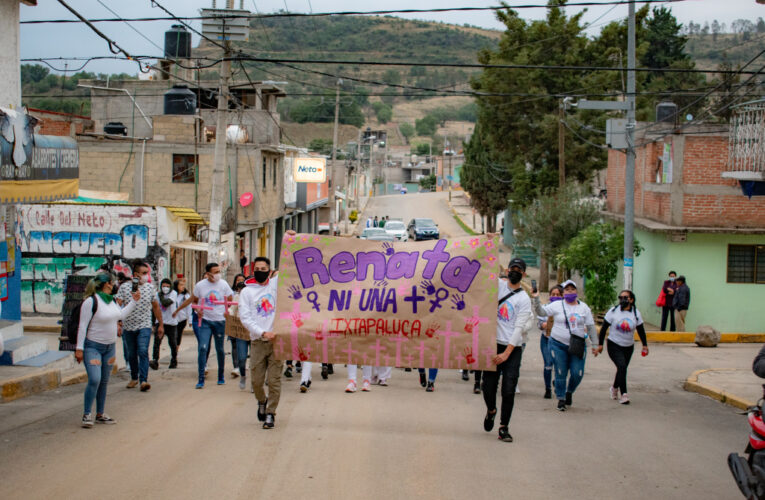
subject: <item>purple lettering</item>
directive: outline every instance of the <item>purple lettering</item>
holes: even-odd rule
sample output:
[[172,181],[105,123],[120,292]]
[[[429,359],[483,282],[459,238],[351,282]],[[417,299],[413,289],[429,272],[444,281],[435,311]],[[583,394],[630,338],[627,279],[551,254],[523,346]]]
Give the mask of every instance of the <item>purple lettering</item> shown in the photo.
[[481,268],[481,264],[476,260],[470,260],[463,256],[457,256],[448,262],[444,267],[441,274],[441,279],[443,283],[452,288],[455,288],[463,293],[467,292],[473,281]]
[[345,310],[346,294],[351,295],[352,292],[349,290],[343,290],[339,292],[336,290],[330,290],[328,308],[329,311],[335,310],[336,307],[338,311]]
[[352,281],[354,278],[354,274],[353,270],[355,266],[353,255],[350,252],[344,251],[338,253],[332,257],[329,263],[329,272],[332,280],[338,283],[346,283]]
[[433,249],[423,252],[423,259],[428,261],[423,271],[422,276],[425,279],[432,279],[440,262],[446,262],[450,259],[450,254],[444,251],[447,241],[442,239],[437,242]]
[[387,266],[387,271],[386,275],[387,279],[399,279],[403,277],[410,279],[415,275],[419,252],[397,252],[389,260]]
[[392,308],[392,313],[397,313],[396,291],[394,287],[390,289],[388,289],[384,304],[382,308],[382,312],[387,312],[390,305]]
[[307,247],[293,253],[293,257],[303,288],[310,288],[315,285],[313,275],[316,274],[321,284],[327,284],[330,280],[329,274],[322,261],[323,257],[319,249],[312,247]]
[[373,267],[373,280],[381,280],[385,278],[386,264],[384,254],[380,252],[359,252],[356,257],[357,262],[356,279],[358,281],[365,281],[367,277],[368,266],[371,264]]

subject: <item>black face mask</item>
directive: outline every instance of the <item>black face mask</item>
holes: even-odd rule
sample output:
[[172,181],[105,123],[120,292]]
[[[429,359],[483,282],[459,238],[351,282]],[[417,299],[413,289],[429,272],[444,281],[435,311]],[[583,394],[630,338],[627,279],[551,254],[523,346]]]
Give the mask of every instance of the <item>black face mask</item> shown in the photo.
[[270,271],[254,271],[253,276],[256,280],[257,282],[262,283],[263,283],[268,280],[268,279],[270,275]]
[[630,300],[627,298],[620,298],[620,304],[622,308],[626,308],[629,307],[630,303]]
[[522,273],[518,271],[513,270],[508,273],[508,278],[510,282],[510,283],[514,285],[519,283],[521,281],[522,277]]

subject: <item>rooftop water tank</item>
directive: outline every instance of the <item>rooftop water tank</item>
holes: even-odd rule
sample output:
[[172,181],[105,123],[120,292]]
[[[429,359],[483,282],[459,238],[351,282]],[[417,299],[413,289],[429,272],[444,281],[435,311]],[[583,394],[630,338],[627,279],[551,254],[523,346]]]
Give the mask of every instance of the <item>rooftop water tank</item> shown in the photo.
[[196,110],[197,101],[196,94],[190,90],[186,85],[175,85],[164,94],[164,114],[169,115],[193,115]]
[[191,35],[183,25],[172,25],[171,29],[165,32],[164,57],[168,59],[191,58]]
[[104,127],[104,133],[112,135],[120,135],[127,136],[127,127],[123,123],[119,122],[108,122]]
[[677,123],[677,118],[678,108],[677,104],[670,102],[664,101],[657,104],[656,109],[656,122],[663,122],[670,123],[674,124]]

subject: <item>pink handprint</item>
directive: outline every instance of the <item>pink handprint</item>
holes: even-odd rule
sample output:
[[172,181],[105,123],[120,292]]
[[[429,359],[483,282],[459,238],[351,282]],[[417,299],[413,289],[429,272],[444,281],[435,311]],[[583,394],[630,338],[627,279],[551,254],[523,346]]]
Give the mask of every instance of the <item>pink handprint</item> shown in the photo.
[[298,356],[300,361],[303,362],[307,361],[308,359],[308,355],[303,351],[302,347],[299,346],[298,349]]
[[465,359],[467,364],[470,365],[475,363],[476,359],[473,357],[472,348],[468,346],[462,351],[465,355]]
[[479,321],[477,318],[471,318],[466,321],[466,323],[464,327],[464,331],[468,333],[473,333],[473,328],[478,325]]
[[299,328],[305,323],[302,322],[301,315],[298,313],[293,313],[292,316],[292,320],[294,325]]

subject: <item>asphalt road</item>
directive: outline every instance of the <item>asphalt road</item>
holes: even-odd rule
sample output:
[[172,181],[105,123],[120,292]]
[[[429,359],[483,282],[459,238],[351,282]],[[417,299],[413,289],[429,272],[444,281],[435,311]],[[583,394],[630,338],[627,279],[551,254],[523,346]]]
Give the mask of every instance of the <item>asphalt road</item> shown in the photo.
[[[569,412],[557,412],[554,400],[543,400],[542,363],[535,334],[524,354],[518,398],[510,429],[516,442],[502,443],[481,428],[485,409],[481,395],[472,394],[472,382],[462,382],[457,371],[440,371],[434,393],[427,393],[418,385],[417,374],[395,369],[390,387],[375,386],[370,393],[344,394],[345,368],[337,366],[335,375],[323,382],[315,369],[313,388],[305,395],[298,391],[299,379],[285,379],[274,430],[263,430],[256,419],[256,402],[248,390],[240,391],[236,381],[195,391],[196,342],[185,337],[178,370],[168,370],[166,357],[159,372],[150,372],[151,392],[126,389],[127,375],[119,372],[110,386],[106,410],[119,424],[80,429],[83,384],[0,405],[0,467],[3,498],[344,498],[387,499],[410,498],[467,499],[511,498],[538,499],[736,499],[740,497],[724,462],[729,451],[742,451],[747,439],[747,420],[729,407],[681,389],[683,380],[700,365],[697,347],[655,345],[647,358],[635,356],[628,379],[633,403],[623,407],[607,397],[615,368],[606,356],[587,359],[586,374]],[[406,217],[435,214],[444,232],[456,230],[447,222],[451,215],[435,195],[386,197],[373,201],[384,204],[378,214]],[[752,360],[758,346],[733,345],[705,351],[721,363],[727,359]]]

